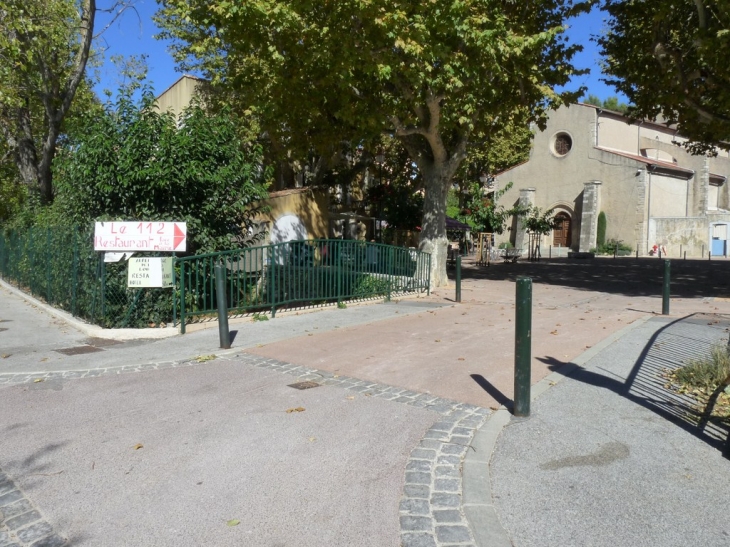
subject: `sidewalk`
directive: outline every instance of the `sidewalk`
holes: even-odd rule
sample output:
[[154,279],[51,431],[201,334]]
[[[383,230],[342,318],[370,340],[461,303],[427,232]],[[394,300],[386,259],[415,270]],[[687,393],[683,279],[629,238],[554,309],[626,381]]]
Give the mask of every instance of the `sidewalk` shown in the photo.
[[687,418],[693,412],[690,400],[667,391],[659,374],[666,368],[674,368],[707,352],[712,343],[727,344],[730,317],[699,314],[677,319],[654,318],[623,336],[533,402],[531,417],[524,419],[512,418],[502,432],[491,460],[492,495],[499,519],[514,544],[521,547],[645,545],[644,546],[730,545],[730,525],[726,516],[730,496],[730,462],[721,455],[728,428],[699,429]]

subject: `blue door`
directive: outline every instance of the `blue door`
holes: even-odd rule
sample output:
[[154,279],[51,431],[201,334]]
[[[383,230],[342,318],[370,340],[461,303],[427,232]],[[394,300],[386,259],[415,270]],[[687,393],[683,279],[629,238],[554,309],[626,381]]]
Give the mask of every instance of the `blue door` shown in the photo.
[[726,250],[727,252],[726,245],[727,242],[728,241],[716,238],[713,238],[712,241],[712,249],[711,247],[712,256],[726,256]]

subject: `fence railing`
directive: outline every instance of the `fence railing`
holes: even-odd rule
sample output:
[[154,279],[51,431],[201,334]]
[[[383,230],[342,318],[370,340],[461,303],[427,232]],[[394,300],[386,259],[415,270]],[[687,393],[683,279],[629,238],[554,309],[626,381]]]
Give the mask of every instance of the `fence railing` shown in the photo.
[[0,234],[0,277],[53,306],[64,310],[91,323],[108,328],[158,326],[172,322],[173,294],[169,289],[128,289],[127,284],[127,262],[113,263],[104,263],[104,254],[93,251],[93,228],[56,227],[52,228],[30,228],[22,233]]
[[377,297],[389,298],[393,295],[409,292],[428,292],[430,285],[430,255],[416,250],[354,240],[303,240],[176,259],[179,292],[175,312],[184,334],[186,324],[190,319],[203,316],[214,316],[216,312],[215,265],[219,261],[226,267],[226,298],[229,312],[240,313],[270,310],[273,317],[281,307]]
[[93,251],[93,229],[53,228],[34,228],[22,233],[0,234],[0,277],[52,305],[95,324],[108,328],[157,326],[180,323],[183,333],[187,322],[215,315],[217,309],[214,270],[216,262],[221,261],[226,267],[226,294],[229,311],[234,314],[270,310],[273,316],[282,307],[391,296],[408,292],[428,292],[430,283],[430,255],[416,250],[351,240],[319,240],[297,241],[175,259],[175,286],[171,289],[147,288],[127,288],[127,262],[104,263],[103,253]]

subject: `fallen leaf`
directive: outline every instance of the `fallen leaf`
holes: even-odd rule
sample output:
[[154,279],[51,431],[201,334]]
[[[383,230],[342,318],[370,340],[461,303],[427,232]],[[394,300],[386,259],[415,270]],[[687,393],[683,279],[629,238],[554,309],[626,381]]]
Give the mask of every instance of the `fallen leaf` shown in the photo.
[[296,408],[291,408],[286,410],[286,413],[301,412],[305,411],[305,408],[301,407],[294,407]]
[[314,442],[316,441],[316,437],[309,437],[309,442]]
[[34,383],[44,382],[44,378],[36,378],[35,380],[34,378]]
[[309,333],[308,336],[313,336],[313,334],[311,333]]
[[459,357],[458,359],[459,361],[463,361],[466,359],[462,357]]
[[558,333],[558,331],[556,330],[554,330],[549,333],[552,335],[557,335]]
[[439,339],[435,339],[435,342],[441,342],[441,340]]
[[139,443],[135,445],[134,445],[133,449],[135,450],[139,450],[139,449],[143,448],[144,445],[140,443]]
[[41,359],[40,358],[40,362],[44,362],[48,360],[48,358],[46,357]]
[[11,356],[11,354],[2,354],[0,357],[4,359],[5,359]]
[[214,354],[210,354],[212,355],[202,355],[195,358],[196,361],[200,363],[200,362],[204,362],[209,361],[216,359],[217,356]]
[[354,400],[355,398],[355,396],[349,396],[345,398],[348,400]]
[[238,519],[232,519],[226,522],[227,526],[231,527],[236,526],[240,524],[240,520]]

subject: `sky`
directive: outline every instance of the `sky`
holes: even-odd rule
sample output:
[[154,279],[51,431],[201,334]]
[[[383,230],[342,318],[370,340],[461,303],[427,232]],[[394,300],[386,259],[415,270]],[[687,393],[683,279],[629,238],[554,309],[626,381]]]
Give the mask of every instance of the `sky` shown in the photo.
[[[137,0],[134,4],[136,10],[128,10],[104,32],[100,45],[106,48],[106,61],[99,69],[100,82],[95,88],[99,96],[105,88],[115,92],[119,81],[115,66],[110,61],[111,55],[148,55],[148,81],[153,85],[156,94],[160,94],[177,80],[182,74],[175,70],[175,64],[167,49],[167,43],[153,38],[159,31],[151,17],[159,8],[155,0]],[[600,81],[601,77],[599,62],[600,58],[596,44],[590,41],[590,36],[600,34],[603,26],[604,13],[594,9],[591,13],[585,14],[569,22],[568,35],[572,43],[581,43],[584,47],[584,51],[578,54],[574,60],[574,65],[581,68],[590,68],[590,74],[575,78],[566,89],[574,89],[582,85],[587,87],[589,93],[605,99],[611,96],[618,96],[623,101],[627,100],[612,88]],[[96,22],[98,32],[106,23],[109,17],[102,17]]]

